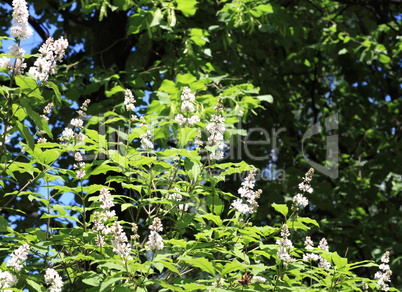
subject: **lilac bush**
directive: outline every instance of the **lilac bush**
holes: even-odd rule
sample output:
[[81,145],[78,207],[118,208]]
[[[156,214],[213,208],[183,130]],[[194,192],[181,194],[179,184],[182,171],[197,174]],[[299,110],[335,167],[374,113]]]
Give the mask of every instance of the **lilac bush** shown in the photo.
[[[177,75],[177,80],[164,82],[159,90],[163,97],[153,101],[145,112],[136,111],[136,98],[129,88],[118,87],[114,92],[116,98],[125,101],[107,112],[96,116],[86,114],[91,104],[87,99],[58,137],[54,137],[48,123],[53,108],[61,105],[60,85],[51,81],[57,71],[56,62],[61,62],[68,44],[67,40],[50,38],[39,48],[40,55],[25,74],[24,53],[20,40],[26,40],[33,33],[27,22],[28,12],[24,0],[14,0],[13,25],[11,32],[16,42],[1,62],[1,72],[9,76],[11,87],[1,87],[0,92],[2,106],[7,107],[1,137],[0,156],[10,158],[1,160],[1,175],[12,178],[22,172],[28,172],[31,177],[26,186],[15,185],[15,192],[8,194],[12,199],[25,196],[37,205],[43,225],[22,233],[13,230],[12,224],[3,222],[1,248],[10,254],[0,268],[0,288],[10,291],[73,291],[117,291],[122,289],[140,291],[398,291],[390,286],[389,251],[386,251],[379,266],[369,260],[352,264],[331,250],[326,238],[321,238],[316,248],[308,232],[318,224],[314,219],[302,216],[309,203],[309,196],[315,195],[312,185],[314,169],[309,169],[298,186],[300,191],[294,196],[290,205],[273,203],[269,206],[260,206],[258,202],[263,190],[256,189],[256,168],[244,162],[233,163],[224,161],[231,135],[240,131],[234,127],[239,118],[226,105],[229,101],[244,112],[259,105],[259,100],[248,84],[240,86],[255,103],[250,103],[226,88],[216,97],[207,93],[208,78],[197,80],[189,74]],[[51,191],[46,195],[24,190],[39,178],[43,178],[47,189],[53,188],[57,194],[74,193],[82,202],[73,206],[66,206],[55,200]],[[259,226],[253,225],[249,220],[260,207],[272,207],[277,213],[278,221]],[[8,134],[21,135],[21,154],[28,158],[27,162],[15,161],[8,153]],[[238,194],[226,193],[219,189],[219,183],[234,174],[244,174],[245,179],[237,183]],[[361,268],[379,267],[373,279],[363,278],[352,271]],[[108,133],[101,126],[119,130],[122,141],[108,141]],[[89,177],[106,173],[105,185],[87,183]],[[73,157],[75,163],[63,168],[58,162],[64,154]],[[39,91],[45,87],[53,89],[54,100],[47,100]],[[36,142],[27,125],[28,121],[38,128]],[[121,220],[116,211],[129,213],[131,221]],[[72,227],[51,222],[63,219],[74,223]],[[112,187],[117,184],[123,187],[128,193],[120,194]],[[162,147],[172,140],[179,142],[173,147]],[[41,110],[33,116],[28,113],[41,105]]]

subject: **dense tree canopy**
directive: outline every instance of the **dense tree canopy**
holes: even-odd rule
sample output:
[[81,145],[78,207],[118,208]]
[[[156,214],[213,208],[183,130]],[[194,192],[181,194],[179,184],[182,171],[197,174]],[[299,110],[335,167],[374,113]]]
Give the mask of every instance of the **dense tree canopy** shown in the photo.
[[[324,224],[314,232],[317,237],[325,234],[332,248],[356,260],[379,258],[385,249],[391,252],[395,286],[402,288],[402,195],[402,97],[402,51],[402,4],[400,0],[271,0],[212,1],[182,0],[169,1],[93,0],[71,1],[45,0],[27,2],[34,13],[28,21],[44,42],[48,36],[67,38],[70,46],[57,77],[61,84],[62,99],[55,101],[54,114],[50,117],[55,141],[75,111],[76,105],[90,99],[89,113],[105,112],[123,101],[120,88],[131,88],[143,112],[157,112],[164,117],[177,110],[164,101],[163,89],[169,89],[169,79],[181,83],[177,76],[189,73],[197,80],[206,80],[207,94],[217,94],[233,89],[227,95],[249,96],[259,94],[261,104],[243,98],[249,105],[242,108],[227,99],[225,107],[233,106],[233,116],[243,110],[250,111],[237,127],[248,130],[249,135],[232,141],[226,160],[234,163],[243,160],[263,170],[257,183],[263,190],[260,207],[275,202],[288,202],[297,191],[297,182],[309,167],[305,157],[323,165],[327,157],[326,143],[329,135],[338,135],[339,147],[338,175],[334,179],[321,173],[316,174],[315,193],[309,207],[314,219]],[[35,208],[25,199],[11,201],[2,195],[10,191],[6,182],[1,192],[0,205],[9,204],[0,214],[7,218],[19,214],[16,224],[21,231],[39,222],[33,213]],[[11,0],[6,0],[0,7],[0,35],[6,35],[11,23]],[[260,208],[252,218],[255,222],[274,222],[278,214],[271,208]],[[338,113],[339,123],[335,131],[325,131],[325,118]],[[303,141],[304,134],[316,123],[321,123],[322,131]],[[10,152],[18,153],[20,136],[14,136],[8,147]],[[224,190],[233,191],[232,182],[219,183]],[[30,179],[22,175],[17,180],[21,186]],[[158,147],[168,147],[161,139]],[[64,109],[71,103],[70,113]],[[2,84],[9,81],[2,75]],[[57,112],[63,103],[64,112]],[[31,53],[38,52],[39,44]],[[69,164],[67,157],[62,163]]]

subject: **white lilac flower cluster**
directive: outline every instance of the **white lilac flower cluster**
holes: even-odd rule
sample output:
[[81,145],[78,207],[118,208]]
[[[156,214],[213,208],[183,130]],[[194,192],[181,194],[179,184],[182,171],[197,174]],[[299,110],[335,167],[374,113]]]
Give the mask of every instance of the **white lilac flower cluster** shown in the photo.
[[211,116],[210,123],[206,127],[206,128],[210,135],[208,139],[207,145],[214,148],[214,151],[210,153],[209,159],[221,160],[224,156],[224,150],[225,146],[223,133],[224,133],[226,129],[224,124],[225,120],[221,114],[223,111],[223,105],[219,102],[217,106],[214,108],[218,113]]
[[45,121],[49,121],[49,117],[48,117],[52,111],[52,107],[55,105],[51,102],[52,103],[48,103],[43,110],[43,114],[41,115],[40,115]]
[[113,246],[113,252],[122,258],[123,261],[125,262],[132,259],[131,253],[132,251],[131,245],[128,241],[128,239],[119,221],[116,221],[109,227],[108,221],[111,219],[116,219],[116,214],[114,210],[110,210],[114,205],[110,192],[107,188],[101,188],[100,193],[99,201],[102,203],[100,207],[103,210],[100,212],[98,211],[94,212],[94,217],[92,230],[99,233],[98,234],[95,240],[96,246],[103,247],[105,244],[105,239],[106,235],[111,234],[111,243]]
[[151,230],[146,245],[146,249],[151,252],[157,250],[162,250],[164,247],[163,239],[161,235],[157,232],[162,232],[163,230],[163,226],[160,219],[156,217],[153,221],[149,228]]
[[62,291],[63,283],[61,276],[59,275],[57,271],[52,268],[48,268],[45,273],[45,276],[44,276],[46,284],[50,286],[49,289],[50,292],[60,292]]
[[14,75],[18,75],[23,74],[24,70],[26,67],[26,63],[24,63],[25,51],[19,44],[21,40],[26,40],[32,36],[33,32],[32,28],[29,26],[28,21],[29,15],[27,5],[25,0],[13,0],[12,5],[13,6],[12,21],[14,24],[11,28],[11,35],[17,39],[17,44],[14,44],[9,47],[9,55],[16,60],[14,60],[14,63],[12,59],[5,57],[0,58],[0,68],[5,68]]
[[27,259],[27,255],[30,248],[28,244],[26,243],[25,243],[14,251],[11,255],[10,259],[7,262],[7,266],[9,266],[13,268],[16,272],[19,272],[22,268],[22,262],[26,261]]
[[53,75],[56,74],[56,61],[62,62],[65,52],[68,46],[68,42],[65,38],[61,37],[55,41],[50,36],[40,48],[39,51],[42,55],[34,62],[34,66],[29,69],[29,73],[36,77],[40,82],[41,84],[45,84],[48,81],[49,75]]
[[140,135],[140,139],[142,147],[146,149],[152,149],[154,148],[154,144],[151,142],[152,136],[152,134],[150,130],[147,130],[145,134]]
[[133,259],[131,255],[132,249],[131,250],[131,245],[128,241],[128,239],[119,221],[116,221],[112,224],[111,229],[111,243],[113,246],[113,252],[122,258],[123,262],[125,262]]
[[[318,267],[325,268],[330,268],[331,264],[321,256],[317,254],[313,253],[307,253],[303,255],[303,260],[306,261],[312,262],[313,261],[319,261],[318,266]],[[311,237],[307,236],[305,242],[304,241],[305,249],[310,250],[314,249],[314,244],[312,240],[311,241]],[[327,241],[325,238],[322,238],[319,243],[318,248],[325,251],[329,251],[329,249]]]
[[124,104],[126,108],[127,111],[134,111],[135,109],[135,104],[134,106],[135,100],[131,90],[129,89],[125,89],[124,91],[125,97]]
[[291,240],[287,238],[290,236],[290,232],[288,226],[284,223],[281,228],[281,238],[276,241],[276,242],[279,246],[278,248],[277,255],[281,261],[283,261],[284,265],[286,265],[289,263],[294,262],[297,260],[291,256],[289,252],[293,247]]
[[381,263],[379,267],[380,271],[376,272],[374,276],[374,279],[376,279],[379,286],[382,291],[389,291],[389,284],[387,283],[391,282],[391,280],[392,272],[389,265],[389,251],[386,251],[382,257],[381,259]]
[[113,218],[117,215],[113,209],[111,212],[110,208],[114,206],[113,200],[110,195],[110,191],[106,188],[102,188],[100,191],[100,195],[99,200],[102,204],[101,205],[102,212],[96,211],[94,213],[93,225],[92,230],[98,233],[97,238],[95,240],[97,246],[102,247],[105,245],[105,236],[111,232],[111,230],[106,223],[110,220],[109,219]]
[[75,160],[78,163],[74,164],[73,168],[77,170],[76,174],[76,178],[78,179],[82,179],[85,175],[86,173],[84,167],[85,169],[85,162],[83,162],[83,158],[80,152],[76,152],[74,156]]
[[266,278],[265,278],[261,276],[253,276],[252,281],[255,283],[264,283],[266,282]]
[[[300,191],[304,193],[310,193],[310,195],[313,191],[313,189],[310,184],[312,180],[312,176],[314,172],[314,168],[310,168],[303,178],[303,182],[298,185]],[[293,198],[293,203],[291,209],[294,211],[298,211],[300,207],[300,206],[305,207],[308,205],[308,199],[301,193],[297,193]]]
[[0,271],[0,289],[3,291],[12,291],[10,290],[4,290],[1,288],[10,288],[16,285],[18,281],[18,278],[14,275],[7,271]]
[[82,132],[83,128],[83,122],[82,118],[86,116],[86,114],[87,108],[91,100],[87,99],[80,108],[77,112],[80,117],[78,118],[73,118],[70,122],[71,125],[80,131],[77,133],[72,129],[73,128],[67,127],[63,130],[62,135],[60,138],[61,141],[66,141],[71,142],[74,138],[76,142],[82,142],[85,140],[85,136]]
[[11,28],[11,35],[15,37],[16,39],[21,40],[26,40],[30,38],[33,34],[33,29],[29,26],[28,22],[29,14],[26,1],[24,0],[13,0],[12,4],[13,8],[13,12],[12,14],[13,20],[12,20],[14,24]]
[[[183,199],[182,195],[178,192],[182,191],[179,188],[175,187],[174,186],[175,193],[171,193],[167,195],[167,199],[172,200],[179,202],[181,202]],[[187,204],[181,204],[177,205],[177,207],[180,211],[187,212],[189,207],[189,205]]]
[[[257,199],[261,196],[262,190],[253,191],[255,184],[255,176],[257,169],[252,169],[249,174],[242,183],[240,188],[238,189],[238,193],[241,197],[232,202],[231,207],[236,210],[242,214],[250,213],[250,214],[255,212],[258,205]],[[245,198],[247,203],[244,203],[242,198]]]
[[[9,47],[9,54],[14,60],[3,56],[0,60],[0,66],[5,68],[14,75],[18,75],[23,74],[26,67],[26,63],[24,63],[25,51],[20,45],[20,40],[26,40],[32,36],[33,32],[32,28],[28,25],[29,14],[26,2],[25,0],[13,0],[12,4],[13,8],[12,16],[14,25],[11,28],[11,35],[15,37],[17,42]],[[62,62],[66,50],[68,46],[68,42],[65,38],[60,38],[54,42],[53,38],[48,38],[39,50],[41,56],[35,61],[33,66],[29,69],[29,73],[31,74],[39,80],[41,84],[45,84],[47,82],[49,75],[52,75],[56,73],[56,61]]]
[[[195,110],[194,104],[195,100],[195,96],[188,87],[184,87],[181,96],[182,103],[181,106],[181,112],[186,113],[193,113]],[[176,115],[175,120],[180,123],[180,125],[184,126],[187,125],[193,125],[199,122],[200,120],[198,115],[193,115],[189,117],[185,117],[183,114],[180,114]]]

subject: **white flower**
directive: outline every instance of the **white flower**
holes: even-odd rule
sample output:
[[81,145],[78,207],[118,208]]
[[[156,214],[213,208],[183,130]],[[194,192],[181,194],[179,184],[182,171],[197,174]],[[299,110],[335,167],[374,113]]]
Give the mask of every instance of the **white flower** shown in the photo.
[[13,22],[14,24],[16,24],[11,27],[11,35],[17,38],[17,39],[21,39],[25,40],[32,36],[33,32],[32,28],[29,26],[28,21],[29,15],[27,5],[25,0],[13,0],[12,4],[13,8],[13,14],[12,12]]
[[50,285],[49,290],[52,292],[60,292],[62,291],[63,283],[61,276],[52,268],[48,268],[46,271],[45,276],[45,281],[47,285]]
[[303,182],[298,185],[298,186],[301,191],[311,193],[313,192],[313,188],[310,188],[312,187],[308,184]]
[[314,247],[314,245],[313,241],[312,241],[310,236],[307,236],[305,241],[304,244],[306,249],[313,249]]
[[164,248],[163,238],[158,234],[158,232],[152,230],[150,233],[147,243],[146,242],[146,247],[148,251],[161,250]]
[[75,133],[74,136],[77,142],[82,142],[84,141],[86,137],[85,134],[84,135],[81,131],[80,133]]
[[55,41],[50,36],[40,48],[39,52],[43,55],[34,62],[34,66],[30,68],[29,73],[35,76],[42,84],[47,82],[49,75],[53,75],[56,74],[56,60],[61,62],[64,55],[65,50],[68,46],[68,41],[62,37]]
[[200,120],[199,116],[198,115],[194,115],[189,118],[187,120],[190,125],[193,125],[199,122]]
[[318,259],[320,260],[318,264],[318,267],[325,268],[325,269],[329,269],[331,266],[331,265],[328,261],[321,257]]
[[243,203],[242,199],[238,199],[234,201],[231,205],[231,207],[237,210],[242,214],[249,213],[254,213],[255,209],[258,205],[257,199],[261,196],[262,190],[253,191],[252,189],[255,185],[255,176],[257,169],[252,169],[248,175],[242,183],[242,187],[238,189],[238,193],[241,197],[246,199],[248,204]]
[[289,251],[293,246],[292,242],[287,238],[290,236],[290,232],[288,226],[284,223],[281,228],[281,238],[276,241],[276,242],[279,246],[278,248],[277,255],[282,262],[283,260],[284,264],[285,264],[296,261],[295,260],[295,259],[290,256]]
[[[178,193],[172,193],[167,195],[167,199],[174,200],[179,202],[182,201],[182,195]],[[174,189],[175,191],[180,192],[181,190],[179,188],[175,187]]]
[[79,169],[76,174],[76,178],[78,179],[82,179],[86,174],[85,170],[81,169]]
[[149,140],[152,136],[151,132],[148,129],[147,132],[141,135],[140,136],[142,147],[144,147],[146,149],[153,149],[154,147],[153,143]]
[[210,134],[207,145],[210,146],[216,146],[217,148],[214,153],[210,153],[210,159],[220,159],[224,157],[223,152],[225,146],[223,134],[224,133],[226,129],[224,123],[224,118],[219,114],[213,114],[211,117],[211,121],[206,127],[207,130]]
[[320,257],[318,254],[308,253],[303,255],[303,260],[306,261],[317,261],[321,258]]
[[163,231],[163,226],[161,220],[157,217],[156,216],[153,220],[152,225],[149,226],[149,229],[154,231],[161,232]]
[[302,194],[298,193],[297,195],[293,197],[293,203],[291,208],[295,211],[299,210],[299,206],[301,206],[306,207],[308,204],[308,199],[304,196]]
[[242,199],[236,199],[236,200],[232,202],[231,207],[232,208],[236,210],[242,214],[250,213],[254,212],[254,209],[250,208],[247,204],[243,203]]
[[69,140],[74,137],[74,131],[70,128],[65,128],[62,133],[62,137],[59,139],[64,140]]
[[47,139],[45,138],[38,138],[37,143],[46,143],[47,141]]
[[15,271],[19,272],[22,268],[22,262],[26,261],[28,252],[30,247],[29,246],[27,243],[25,243],[17,249],[11,254],[11,258],[7,261],[7,266],[13,267]]
[[75,152],[74,159],[75,157],[75,161],[79,162],[83,160],[83,158],[80,152]]
[[323,238],[320,240],[320,244],[319,242],[318,248],[325,251],[329,251],[329,247],[326,239],[324,238]]
[[191,92],[190,88],[186,87],[184,87],[181,95],[181,99],[184,101],[186,100],[191,101],[195,101],[195,95],[191,93]]
[[182,102],[181,109],[182,112],[190,112],[190,113],[195,111],[195,109],[193,103],[190,101],[186,100]]
[[83,129],[83,120],[81,119],[73,118],[70,122],[70,124],[76,127],[81,129],[82,127]]
[[183,212],[187,212],[189,208],[189,205],[187,204],[179,204],[178,207],[179,210]]
[[389,263],[389,251],[386,251],[382,257],[381,260],[382,263]]
[[2,68],[6,68],[10,71],[12,70],[13,66],[12,60],[9,58],[5,57],[1,57],[0,60],[0,67]]
[[[331,266],[331,264],[325,259],[321,256],[320,255],[319,260],[318,267],[326,268],[330,268]],[[318,248],[325,251],[329,251],[329,247],[326,239],[324,238],[322,238],[319,243]]]
[[125,99],[124,102],[127,111],[134,111],[135,109],[135,104],[134,106],[135,100],[131,91],[132,90],[126,89],[124,91],[125,95]]
[[265,283],[266,281],[267,280],[263,277],[259,276],[255,276],[252,278],[253,282],[260,283]]
[[130,260],[132,260],[131,253],[132,250],[127,238],[126,234],[125,234],[123,229],[121,226],[119,221],[115,221],[112,226],[111,229],[112,236],[111,241],[112,245],[114,246],[113,251],[114,252],[121,257],[124,262]]
[[[16,285],[18,281],[18,278],[14,275],[7,271],[0,271],[0,288],[10,288]],[[5,290],[8,291],[12,291],[10,290]]]
[[382,291],[389,291],[389,287],[388,283],[391,282],[392,271],[390,270],[390,266],[388,265],[389,261],[389,251],[386,251],[382,257],[381,260],[382,264],[379,267],[380,271],[375,273],[374,277],[377,281],[377,283]]
[[17,44],[14,44],[10,46],[9,49],[10,50],[9,53],[13,58],[18,58],[23,59],[25,56],[25,51],[22,47]]
[[135,109],[135,108],[134,104],[127,104],[126,106],[126,110],[129,111],[134,111]]
[[53,43],[53,50],[55,55],[55,59],[59,61],[61,63],[65,54],[65,51],[68,47],[68,42],[66,38],[61,37]]
[[113,200],[111,197],[110,191],[108,189],[104,188],[103,187],[100,191],[100,196],[99,201],[102,202],[101,208],[105,210],[107,210],[114,206]]

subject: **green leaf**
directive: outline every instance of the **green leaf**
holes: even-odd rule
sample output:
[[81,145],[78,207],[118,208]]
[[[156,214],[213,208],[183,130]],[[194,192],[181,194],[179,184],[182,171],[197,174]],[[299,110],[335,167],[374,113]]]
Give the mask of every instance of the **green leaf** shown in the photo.
[[99,290],[100,292],[105,291],[113,291],[109,287],[113,284],[119,281],[123,281],[127,278],[123,277],[114,277],[104,282],[100,285],[100,289]]
[[177,9],[181,11],[182,12],[184,16],[189,17],[195,14],[196,10],[197,10],[196,6],[197,4],[197,0],[176,0],[177,5]]
[[340,269],[346,266],[347,266],[348,260],[345,258],[340,257],[336,252],[333,252],[331,255],[331,260],[333,263],[337,268],[338,269]]
[[223,212],[224,208],[224,203],[216,193],[212,193],[214,194],[209,194],[206,198],[206,202],[209,210],[214,214],[216,215],[220,215]]
[[154,281],[156,282],[162,286],[163,288],[167,288],[169,290],[167,291],[182,292],[186,291],[181,288],[175,285],[170,284],[165,281]]
[[348,50],[346,48],[342,48],[344,49],[339,50],[338,55],[343,55],[348,53]]
[[261,101],[267,101],[265,102],[272,103],[273,101],[273,96],[271,95],[259,95],[261,96],[257,96],[257,100],[258,99]]
[[299,217],[298,216],[297,221],[300,222],[308,224],[312,224],[318,227],[319,227],[319,225],[317,221],[311,218],[307,217]]
[[225,275],[234,271],[241,271],[245,270],[246,266],[243,264],[239,262],[235,259],[229,263],[225,265],[221,273],[222,276],[226,276]]
[[[59,157],[60,155],[59,151],[53,150],[47,150],[43,152],[37,157],[39,161],[43,163],[43,164],[50,165],[54,163]],[[35,152],[37,148],[38,149],[37,147],[35,150]]]
[[29,100],[25,98],[21,100],[21,104],[29,117],[39,129],[45,131],[47,135],[51,138],[53,138],[53,136],[47,123],[36,111],[34,111],[30,105]]
[[40,291],[38,292],[42,291],[42,287],[37,282],[37,280],[26,279],[26,283],[32,288],[28,291]]
[[0,216],[0,232],[4,232],[7,231],[8,228],[11,228],[11,226],[9,222],[2,216]]
[[176,273],[177,275],[181,275],[180,271],[170,262],[166,260],[157,260],[159,261],[155,261],[161,264],[166,268],[172,272]]
[[202,216],[203,219],[205,220],[205,219],[213,221],[217,226],[221,226],[222,224],[222,219],[220,218],[221,217],[210,213],[207,214]]
[[129,26],[127,32],[128,35],[133,34],[137,34],[148,27],[146,25],[152,21],[152,16],[151,12],[145,11],[141,9],[138,11],[139,12],[134,14],[129,17]]
[[31,78],[23,76],[24,75],[17,75],[15,78],[16,84],[21,88],[21,92],[25,94],[26,96],[31,97],[37,97],[40,101],[44,102],[44,99],[39,90],[38,83],[37,85],[36,81]]
[[109,90],[106,90],[105,93],[106,97],[110,97],[119,92],[124,92],[125,89],[122,86],[118,85],[116,86],[115,86]]
[[82,281],[88,285],[92,286],[99,287],[103,279],[103,275],[95,272],[93,271],[87,271],[82,274],[83,279]]
[[158,26],[163,18],[163,15],[161,9],[159,9],[159,8],[155,10],[152,21],[150,25],[150,27],[157,26]]
[[183,127],[181,127],[178,133],[178,135],[177,137],[180,143],[180,145],[183,149],[187,144],[188,142],[193,140],[198,134],[198,132],[197,128]]
[[183,85],[189,85],[197,81],[196,77],[188,73],[186,74],[181,74],[177,75],[177,83],[179,83]]
[[378,56],[378,60],[382,63],[384,64],[388,64],[391,60],[391,58],[384,54],[380,53]]
[[271,205],[276,211],[280,213],[285,217],[287,216],[289,210],[287,205],[285,204],[280,204],[272,203]]
[[18,121],[15,124],[20,133],[25,140],[29,148],[33,150],[35,147],[35,142],[33,138],[33,136],[30,132],[27,126]]
[[46,84],[46,86],[50,88],[54,91],[56,98],[57,103],[60,104],[61,104],[62,99],[61,98],[61,94],[57,85],[54,83],[50,81],[49,80]]
[[262,6],[262,4],[256,7],[256,8],[261,11],[267,13],[271,13],[273,12],[273,8],[271,4],[263,4]]
[[205,272],[209,273],[210,275],[215,276],[215,269],[212,263],[210,262],[205,258],[199,258],[193,259],[187,258],[183,258],[183,261],[189,264],[194,267],[198,268]]
[[185,159],[184,164],[185,169],[189,177],[192,182],[197,181],[201,171],[200,165],[196,162],[192,161],[188,159]]

